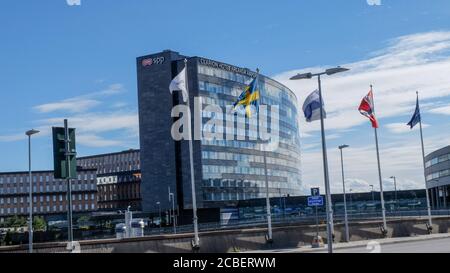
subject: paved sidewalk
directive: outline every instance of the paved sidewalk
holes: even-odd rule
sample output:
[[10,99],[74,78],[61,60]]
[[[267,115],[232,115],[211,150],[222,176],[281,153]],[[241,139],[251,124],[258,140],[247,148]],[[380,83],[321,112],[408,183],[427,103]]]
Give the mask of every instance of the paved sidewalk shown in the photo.
[[[411,237],[393,238],[371,240],[350,242],[348,243],[338,243],[333,245],[334,252],[363,253],[377,253],[384,252],[383,249],[392,253],[399,252],[433,252],[433,246],[436,246],[436,252],[450,252],[450,245],[446,241],[450,240],[450,234],[433,234],[431,235],[427,235]],[[327,245],[324,246],[326,247],[314,249],[307,246],[298,248],[261,251],[257,252],[253,251],[249,253],[327,253]],[[438,247],[438,242],[445,242],[447,243],[443,246]],[[395,245],[403,245],[397,247]]]

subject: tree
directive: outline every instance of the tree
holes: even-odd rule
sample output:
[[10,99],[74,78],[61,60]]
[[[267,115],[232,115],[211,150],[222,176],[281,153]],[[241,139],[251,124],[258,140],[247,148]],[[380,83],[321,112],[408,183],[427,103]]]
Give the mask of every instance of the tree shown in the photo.
[[8,218],[5,222],[4,226],[8,228],[13,228],[26,227],[27,225],[27,220],[23,217],[18,217],[16,214],[15,216]]
[[36,231],[45,231],[47,226],[46,222],[43,217],[34,217],[33,222],[33,229]]
[[89,224],[90,218],[87,216],[81,216],[77,221],[78,226],[83,229],[87,229],[89,228]]

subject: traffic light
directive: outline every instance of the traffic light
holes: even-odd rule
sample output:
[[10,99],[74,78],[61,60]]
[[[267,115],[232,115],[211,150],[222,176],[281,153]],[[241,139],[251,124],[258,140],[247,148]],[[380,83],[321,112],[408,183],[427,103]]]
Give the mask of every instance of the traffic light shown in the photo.
[[57,127],[52,127],[53,137],[53,142],[54,164],[54,179],[77,179],[76,152],[75,129],[71,128],[68,129],[69,133],[69,156],[70,178],[67,169],[67,161],[65,147],[65,128]]

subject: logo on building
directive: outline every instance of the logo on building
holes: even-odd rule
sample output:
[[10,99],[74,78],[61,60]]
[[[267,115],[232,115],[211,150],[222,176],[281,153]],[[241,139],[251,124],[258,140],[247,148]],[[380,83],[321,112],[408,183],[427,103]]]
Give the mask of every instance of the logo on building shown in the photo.
[[148,67],[154,65],[154,64],[157,65],[163,64],[165,61],[165,57],[156,57],[154,58],[147,58],[143,60],[142,61],[142,66],[144,67]]

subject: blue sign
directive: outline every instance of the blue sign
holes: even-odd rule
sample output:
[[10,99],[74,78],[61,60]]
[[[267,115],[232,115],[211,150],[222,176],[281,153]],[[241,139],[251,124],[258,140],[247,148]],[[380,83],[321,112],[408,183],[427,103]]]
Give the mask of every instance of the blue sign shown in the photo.
[[323,196],[310,196],[312,197],[308,197],[308,206],[312,207],[317,206],[323,206],[324,204],[324,200]]
[[315,197],[316,196],[320,196],[320,188],[311,188],[311,196]]

